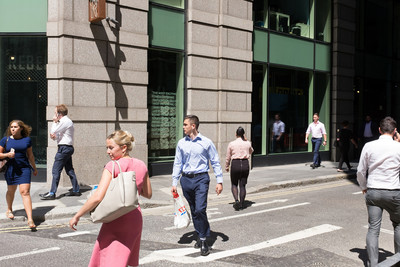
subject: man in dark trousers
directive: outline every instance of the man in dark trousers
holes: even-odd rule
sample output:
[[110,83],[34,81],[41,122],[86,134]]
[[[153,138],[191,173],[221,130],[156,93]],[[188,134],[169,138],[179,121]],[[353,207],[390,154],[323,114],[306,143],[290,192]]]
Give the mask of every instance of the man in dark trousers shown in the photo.
[[400,253],[400,183],[399,179],[400,165],[400,143],[393,140],[394,135],[398,141],[400,139],[396,129],[396,121],[390,117],[386,117],[381,121],[379,130],[381,134],[378,140],[373,141],[366,143],[362,151],[357,171],[357,179],[361,189],[365,196],[368,214],[368,231],[366,239],[369,262],[369,266],[373,267],[378,265],[379,249],[379,236],[383,210],[385,210],[389,213],[392,224],[394,228],[394,237],[395,253]]
[[173,179],[171,193],[177,192],[177,184],[179,180],[185,197],[189,204],[191,210],[194,226],[199,238],[195,244],[195,248],[200,248],[201,256],[207,256],[209,253],[209,247],[206,241],[206,237],[210,236],[210,226],[208,220],[206,211],[207,207],[207,201],[210,178],[208,174],[210,161],[217,179],[216,192],[219,195],[223,189],[223,178],[218,153],[212,141],[198,132],[199,120],[197,116],[193,115],[187,115],[184,120],[183,127],[185,137],[180,140],[177,144],[173,169]]
[[68,109],[66,105],[62,104],[55,107],[55,113],[53,117],[53,122],[50,133],[50,138],[57,141],[58,147],[57,153],[56,153],[52,170],[53,179],[52,184],[50,191],[44,194],[39,194],[42,200],[52,200],[56,198],[56,193],[60,178],[62,170],[64,168],[71,181],[73,187],[71,192],[67,193],[66,196],[81,196],[80,189],[72,163],[72,155],[74,152],[73,142],[74,134],[74,125],[72,121],[67,117]]

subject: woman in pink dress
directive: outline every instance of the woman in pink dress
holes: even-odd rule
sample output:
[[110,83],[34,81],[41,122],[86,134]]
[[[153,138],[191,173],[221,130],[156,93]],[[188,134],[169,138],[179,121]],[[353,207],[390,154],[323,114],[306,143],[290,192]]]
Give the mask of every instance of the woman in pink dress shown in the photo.
[[[139,262],[139,255],[142,226],[142,215],[140,207],[108,223],[103,223],[94,247],[91,259],[89,265],[90,267],[99,266],[138,266]],[[108,136],[106,141],[107,147],[107,152],[112,161],[108,162],[105,167],[97,189],[89,199],[69,222],[70,227],[75,231],[80,217],[94,209],[103,199],[112,178],[112,171],[113,161],[119,161],[122,172],[135,171],[136,177],[137,188],[140,195],[147,198],[151,198],[152,192],[150,181],[147,168],[143,161],[130,157],[129,152],[133,149],[134,139],[132,135],[125,131],[119,130]],[[114,178],[118,176],[119,172],[117,167],[114,172]]]

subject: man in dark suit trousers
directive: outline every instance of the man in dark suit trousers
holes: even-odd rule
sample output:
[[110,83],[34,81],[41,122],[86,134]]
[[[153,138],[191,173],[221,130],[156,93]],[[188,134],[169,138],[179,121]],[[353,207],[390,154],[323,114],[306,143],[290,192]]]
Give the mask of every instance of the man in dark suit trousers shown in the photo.
[[184,120],[183,127],[185,137],[180,140],[177,145],[173,169],[173,179],[171,192],[176,194],[179,178],[183,193],[190,206],[194,227],[198,235],[198,240],[195,244],[195,248],[200,248],[201,256],[207,256],[209,253],[209,247],[206,241],[206,237],[210,236],[210,226],[208,220],[206,211],[207,207],[207,201],[210,178],[208,173],[209,169],[209,162],[212,166],[217,179],[216,192],[219,195],[223,189],[223,182],[222,169],[220,165],[219,157],[215,146],[211,140],[204,136],[198,131],[199,123],[198,117],[194,115],[187,115]]

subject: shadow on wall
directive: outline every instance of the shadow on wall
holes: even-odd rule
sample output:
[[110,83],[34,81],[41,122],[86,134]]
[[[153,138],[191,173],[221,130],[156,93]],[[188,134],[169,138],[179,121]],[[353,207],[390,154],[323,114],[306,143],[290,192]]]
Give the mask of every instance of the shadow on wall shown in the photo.
[[108,38],[107,33],[101,21],[96,23],[91,23],[90,28],[95,39],[95,42],[102,59],[104,67],[106,68],[109,78],[109,80],[113,88],[115,95],[115,105],[116,109],[115,120],[115,129],[121,129],[120,125],[119,118],[126,119],[128,118],[128,99],[120,78],[120,67],[121,63],[126,61],[125,55],[121,49],[119,42],[120,42],[120,28],[123,22],[119,4],[120,0],[117,0],[115,4],[115,18],[118,23],[112,21],[112,25],[108,19],[107,23],[113,33],[116,37],[115,49],[114,50]]

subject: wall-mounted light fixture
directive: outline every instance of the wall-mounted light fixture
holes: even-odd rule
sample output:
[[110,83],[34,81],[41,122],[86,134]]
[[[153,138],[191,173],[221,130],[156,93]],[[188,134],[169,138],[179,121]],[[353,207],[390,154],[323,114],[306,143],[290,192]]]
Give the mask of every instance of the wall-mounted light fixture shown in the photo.
[[106,18],[106,0],[89,0],[89,22],[96,22],[101,21],[101,20]]

